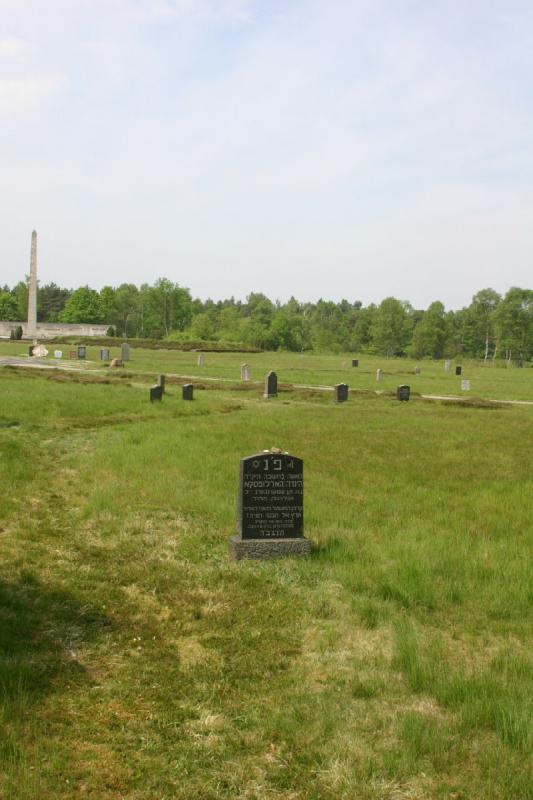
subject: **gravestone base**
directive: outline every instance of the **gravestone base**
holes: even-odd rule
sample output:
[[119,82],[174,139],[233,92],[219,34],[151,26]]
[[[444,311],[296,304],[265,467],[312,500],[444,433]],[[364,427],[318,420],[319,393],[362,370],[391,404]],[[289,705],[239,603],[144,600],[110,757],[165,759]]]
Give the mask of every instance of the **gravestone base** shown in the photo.
[[231,558],[236,561],[244,559],[255,559],[260,560],[275,559],[290,556],[308,556],[311,552],[311,544],[310,540],[303,537],[279,539],[243,539],[236,535],[230,538],[228,543]]

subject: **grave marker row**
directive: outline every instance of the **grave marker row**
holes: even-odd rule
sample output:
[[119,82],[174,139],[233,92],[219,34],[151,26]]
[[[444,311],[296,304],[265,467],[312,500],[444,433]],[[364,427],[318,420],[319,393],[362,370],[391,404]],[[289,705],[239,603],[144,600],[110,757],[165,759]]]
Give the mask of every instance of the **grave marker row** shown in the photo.
[[[150,387],[150,402],[161,401],[165,390],[165,375],[160,375],[158,383]],[[194,389],[193,384],[184,384],[182,387],[182,399],[188,401],[193,401],[193,391]]]

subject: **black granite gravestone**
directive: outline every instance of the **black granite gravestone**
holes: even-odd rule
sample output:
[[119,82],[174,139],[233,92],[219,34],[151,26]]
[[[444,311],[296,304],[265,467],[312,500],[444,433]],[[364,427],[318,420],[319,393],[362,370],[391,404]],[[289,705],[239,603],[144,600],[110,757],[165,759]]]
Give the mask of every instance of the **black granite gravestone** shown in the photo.
[[303,537],[303,461],[295,456],[275,451],[266,451],[241,460],[238,504],[237,535],[230,540],[230,550],[233,558],[275,558],[285,555],[301,555],[310,553],[310,542]]
[[162,400],[163,391],[161,386],[156,384],[150,388],[150,402],[158,401]]
[[348,384],[342,383],[334,386],[334,400],[336,403],[340,403],[344,402],[348,400]]
[[86,357],[86,346],[81,345],[77,347],[77,358],[80,359],[85,359]]
[[352,359],[352,367],[358,367],[359,365],[359,363],[358,359]]
[[455,369],[455,372],[456,376],[460,376],[462,373],[462,366],[458,365],[457,365]]
[[182,388],[182,399],[184,400],[188,400],[192,401],[193,399],[193,384],[185,384]]
[[160,374],[158,378],[158,382],[159,386],[161,386],[163,394],[165,393],[165,387],[166,377],[164,374]]
[[409,401],[410,397],[410,387],[407,385],[399,385],[397,388],[397,392],[396,396],[399,401]]
[[29,356],[33,356],[33,345],[30,345],[28,349],[28,354]]
[[264,398],[277,397],[277,376],[275,372],[271,371],[267,375],[265,379],[265,385]]

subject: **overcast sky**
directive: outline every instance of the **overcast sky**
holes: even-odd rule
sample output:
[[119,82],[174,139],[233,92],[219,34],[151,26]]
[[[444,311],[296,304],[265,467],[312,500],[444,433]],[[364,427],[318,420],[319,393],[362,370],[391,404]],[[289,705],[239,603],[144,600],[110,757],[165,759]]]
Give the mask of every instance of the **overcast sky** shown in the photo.
[[376,302],[391,294],[422,308],[438,298],[450,309],[466,305],[477,290],[490,286],[502,292],[513,285],[533,288],[533,0],[189,0],[0,0],[0,284],[14,284],[28,273],[31,230],[38,229],[39,280],[69,286],[152,282],[161,275],[190,288],[193,296],[218,299],[261,291],[273,299],[346,299]]

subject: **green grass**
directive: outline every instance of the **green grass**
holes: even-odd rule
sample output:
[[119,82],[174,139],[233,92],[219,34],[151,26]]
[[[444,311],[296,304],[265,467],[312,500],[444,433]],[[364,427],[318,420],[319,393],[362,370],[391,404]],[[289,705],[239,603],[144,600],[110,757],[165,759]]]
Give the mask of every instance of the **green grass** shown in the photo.
[[[0,798],[193,798],[312,799],[481,798],[524,800],[531,797],[531,584],[533,407],[472,408],[422,402],[398,403],[391,395],[357,394],[338,407],[327,394],[286,390],[275,401],[262,401],[259,388],[196,390],[194,403],[183,403],[179,386],[171,383],[162,404],[150,404],[142,375],[105,384],[76,382],[65,376],[1,369],[0,481],[0,686],[3,700],[0,721]],[[233,564],[227,557],[227,540],[234,530],[239,458],[276,445],[305,459],[305,531],[315,544],[311,559]],[[528,370],[501,370],[507,392],[527,395]],[[233,362],[207,354],[205,370],[231,371],[244,359]],[[312,376],[333,357],[316,358],[309,367]],[[290,356],[280,354],[280,378]]]

